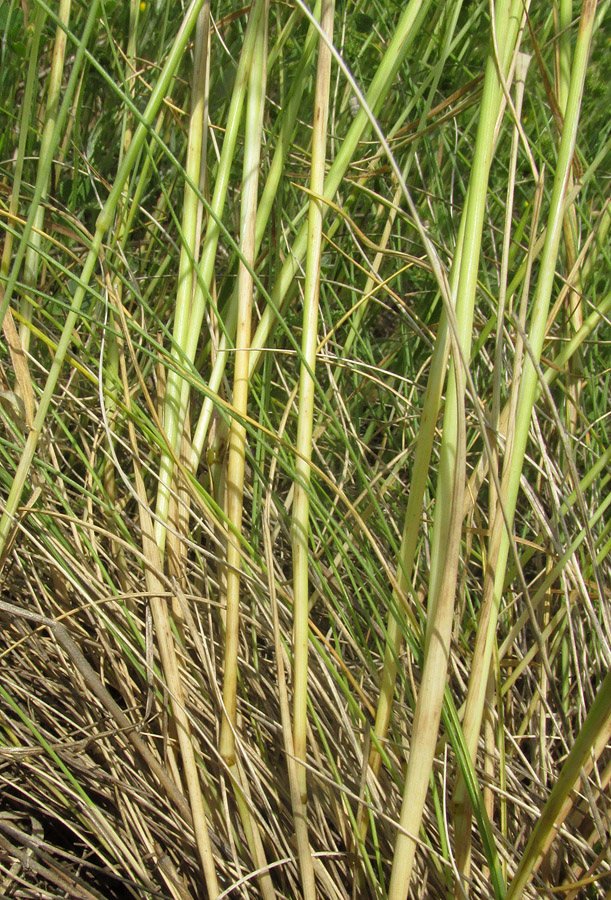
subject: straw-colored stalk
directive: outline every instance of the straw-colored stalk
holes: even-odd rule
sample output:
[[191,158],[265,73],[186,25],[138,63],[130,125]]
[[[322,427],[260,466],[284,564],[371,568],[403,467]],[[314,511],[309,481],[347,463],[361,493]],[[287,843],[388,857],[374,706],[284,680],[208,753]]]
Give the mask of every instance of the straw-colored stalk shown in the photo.
[[254,282],[253,275],[255,260],[255,226],[258,196],[260,152],[262,139],[266,76],[266,26],[267,8],[259,18],[249,76],[240,219],[240,260],[238,274],[238,307],[233,388],[232,417],[229,439],[226,484],[227,552],[225,638],[223,693],[223,716],[220,735],[220,752],[227,765],[233,766],[235,762],[235,731],[237,723],[237,693],[239,630],[239,607],[241,556],[240,538],[242,526],[246,441],[244,418],[247,414],[249,386],[249,360]]
[[[203,208],[199,190],[203,175],[203,164],[206,154],[209,61],[210,5],[209,0],[204,0],[196,25],[193,55],[193,69],[191,85],[191,107],[185,166],[186,173],[181,231],[181,241],[176,302],[176,317],[181,320],[188,319],[193,292],[195,268],[198,262]],[[161,520],[156,523],[156,537],[161,543],[161,552],[166,556],[167,572],[181,582],[186,549],[183,539],[189,528],[190,508],[189,493],[186,487],[184,477],[175,473],[175,490],[171,493],[168,514],[170,529],[163,529]],[[188,466],[190,453],[189,438],[189,411],[187,408],[182,433],[182,441],[177,437],[183,464]],[[177,627],[182,620],[182,613],[177,598],[172,599],[172,618]]]
[[[391,715],[397,672],[397,663],[403,642],[404,626],[401,617],[410,611],[406,603],[411,591],[411,577],[415,561],[420,522],[420,517],[428,476],[428,472],[436,429],[450,346],[447,317],[443,314],[438,329],[424,398],[416,448],[397,568],[396,587],[393,591],[393,607],[388,613],[384,661],[374,727],[375,739],[369,757],[369,765],[374,776],[378,778],[382,759],[378,748],[386,739]],[[450,285],[451,295],[455,296],[457,276],[460,270],[459,262],[462,250],[464,227],[464,219],[460,227]],[[362,819],[361,834],[363,840],[367,829],[366,820]]]
[[[507,279],[511,238],[511,226],[519,137],[518,125],[516,121],[513,132],[507,192],[505,225],[497,317],[497,328],[492,409],[490,413],[490,433],[496,435],[500,412],[500,400],[502,365],[502,341],[504,326]],[[453,806],[455,817],[455,849],[457,870],[463,878],[458,890],[463,891],[468,882],[471,845],[471,811],[467,797],[467,787],[465,779],[459,776],[453,799]],[[518,53],[515,74],[515,109],[519,121],[521,112],[525,80],[530,58],[525,53]],[[498,467],[498,444],[493,442],[490,466],[495,477],[490,477],[490,508],[495,509],[497,497],[496,486],[499,478]],[[538,189],[534,209],[533,236],[536,232],[541,193]],[[481,691],[489,691],[491,674],[480,683]],[[521,354],[514,362],[514,374],[521,370]],[[489,569],[495,566],[495,557],[491,555],[488,559]],[[497,548],[490,545],[488,554],[494,554]],[[511,443],[512,428],[507,436],[507,443]],[[527,276],[524,285],[530,284]]]
[[[397,664],[404,637],[404,616],[414,628],[415,617],[410,605],[411,579],[414,566],[420,526],[420,517],[428,476],[428,471],[446,371],[450,344],[446,318],[443,314],[436,337],[420,422],[396,575],[396,583],[393,588],[392,605],[387,618],[384,658],[374,725],[374,738],[369,755],[369,768],[376,779],[379,775],[382,759],[380,750],[386,739],[391,716],[397,673]],[[364,844],[368,829],[368,817],[366,807],[361,805],[357,819],[360,842]],[[443,69],[443,60],[448,52],[456,21],[453,15],[444,40],[444,54],[434,82],[435,87]],[[455,280],[460,269],[459,263],[464,232],[464,218],[459,230],[452,276]],[[357,331],[353,330],[348,337],[343,351],[346,356]],[[412,157],[411,153],[403,176],[407,178]],[[374,287],[370,277],[365,288],[365,294]],[[399,187],[394,203],[398,204],[403,192]],[[451,296],[455,296],[456,284],[449,282]],[[383,256],[381,252],[375,257],[374,268]],[[426,121],[426,114],[422,114],[421,122]]]
[[[488,60],[467,203],[465,210],[465,226],[456,299],[456,331],[450,328],[454,348],[453,361],[449,376],[441,446],[432,543],[427,622],[422,680],[417,700],[400,820],[400,830],[396,840],[388,900],[403,900],[407,897],[422,816],[434,757],[446,679],[453,616],[463,511],[462,496],[464,481],[464,375],[460,368],[470,357],[471,333],[483,223],[489,174],[497,126],[503,98],[497,70],[497,62],[491,53]],[[495,5],[493,17],[503,71],[508,73],[517,35],[517,25],[521,17],[521,4],[503,1]]]
[[[202,158],[205,151],[205,138],[207,130],[206,110],[210,5],[209,0],[204,0],[197,22],[194,49],[194,61],[191,92],[191,107],[185,169],[186,174],[183,211],[181,223],[181,249],[179,262],[174,325],[173,357],[177,362],[181,361],[182,349],[189,326],[194,295],[197,290],[195,271],[199,254],[199,218],[201,214],[201,200],[198,188],[200,183]],[[167,375],[165,391],[163,425],[166,438],[176,455],[180,454],[186,409],[181,408],[182,380],[176,371],[170,370]],[[163,453],[161,462],[157,503],[156,540],[163,555],[167,531],[163,526],[169,513],[170,499],[170,488],[174,466],[174,456],[170,453]]]
[[403,900],[407,897],[417,842],[415,838],[418,834],[430,776],[443,700],[445,678],[440,677],[447,669],[459,559],[466,450],[464,419],[464,408],[459,405],[459,398],[465,395],[461,369],[462,361],[457,342],[453,339],[453,364],[456,368],[455,381],[457,416],[452,472],[453,492],[448,525],[450,526],[445,549],[443,572],[436,599],[435,624],[425,648],[425,660],[412,733],[412,745],[409,759],[399,825],[400,829],[395,846],[388,896],[390,900]]
[[312,195],[309,202],[302,338],[302,355],[299,390],[292,534],[294,603],[294,660],[293,739],[295,756],[298,762],[297,775],[301,799],[304,804],[307,796],[306,773],[307,683],[309,626],[309,517],[310,463],[312,452],[312,433],[315,387],[314,377],[318,339],[318,311],[322,241],[323,206],[318,198],[324,189],[329,93],[332,55],[328,43],[332,42],[333,28],[334,0],[323,0],[321,26],[325,37],[320,37],[314,110],[310,183]]
[[[475,760],[485,701],[485,690],[494,644],[499,609],[505,581],[510,542],[506,527],[513,522],[533,407],[537,393],[537,369],[546,333],[549,305],[563,224],[564,203],[575,143],[596,3],[590,1],[583,6],[575,51],[568,101],[547,225],[546,237],[534,299],[528,348],[515,416],[515,435],[504,461],[502,485],[494,515],[487,557],[488,564],[484,585],[484,595],[481,609],[463,726],[466,741],[471,757]],[[458,789],[457,798],[462,805],[464,794]]]
[[[562,116],[565,116],[570,87],[571,61],[571,26],[573,19],[573,7],[572,0],[561,0],[558,6],[556,27],[558,38],[556,60],[556,79],[558,102]],[[567,427],[574,434],[577,429],[582,383],[579,372],[581,365],[580,354],[570,360],[569,366],[566,417]],[[577,332],[583,323],[582,286],[579,271],[576,278],[570,282],[570,287],[567,298],[567,337]],[[576,205],[572,204],[565,211],[563,225],[567,273],[573,269],[577,254],[577,244],[579,230]],[[572,169],[568,176],[567,193],[574,187],[575,173]]]
[[[250,810],[247,782],[236,760],[235,741],[237,726],[237,698],[240,609],[241,557],[240,537],[242,528],[246,442],[244,418],[247,414],[249,387],[249,363],[256,249],[255,226],[257,213],[260,157],[262,143],[266,84],[268,2],[264,2],[260,15],[256,19],[257,27],[254,36],[254,50],[249,71],[240,219],[240,258],[238,274],[238,308],[233,389],[232,417],[229,439],[226,484],[227,548],[224,669],[223,686],[223,712],[220,734],[220,753],[229,770],[240,814],[251,853],[257,869],[265,869],[266,861],[259,830]],[[259,875],[259,885],[265,899],[273,900],[275,893],[269,872]]]

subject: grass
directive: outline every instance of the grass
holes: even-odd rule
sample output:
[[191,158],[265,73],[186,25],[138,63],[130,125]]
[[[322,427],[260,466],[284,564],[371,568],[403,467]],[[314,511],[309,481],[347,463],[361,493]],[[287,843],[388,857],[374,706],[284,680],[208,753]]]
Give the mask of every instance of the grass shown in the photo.
[[522,3],[406,3],[233,4],[93,1],[21,4],[8,0],[0,8],[0,219],[2,223],[0,387],[0,543],[2,640],[0,646],[0,892],[6,897],[187,898],[260,895],[265,898],[608,898],[611,894],[608,787],[611,775],[609,433],[611,267],[609,253],[608,1],[532,9]]

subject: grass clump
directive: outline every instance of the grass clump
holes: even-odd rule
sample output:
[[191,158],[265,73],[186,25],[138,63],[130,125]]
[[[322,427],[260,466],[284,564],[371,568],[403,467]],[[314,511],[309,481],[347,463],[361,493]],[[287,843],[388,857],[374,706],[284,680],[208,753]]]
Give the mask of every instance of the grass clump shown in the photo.
[[5,897],[188,898],[261,895],[266,898],[608,897],[611,892],[608,793],[611,727],[609,548],[609,131],[604,114],[609,2],[532,9],[520,2],[473,3],[273,4],[114,2],[9,3],[0,6],[0,220],[2,224],[0,390],[0,541],[2,641],[0,649],[0,888]]

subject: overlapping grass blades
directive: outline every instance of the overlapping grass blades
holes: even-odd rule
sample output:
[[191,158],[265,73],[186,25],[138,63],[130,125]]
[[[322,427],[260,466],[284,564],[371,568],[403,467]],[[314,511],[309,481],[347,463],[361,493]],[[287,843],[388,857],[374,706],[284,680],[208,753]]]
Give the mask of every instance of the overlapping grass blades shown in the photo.
[[608,314],[611,304],[608,105],[603,88],[610,80],[604,16],[610,4],[434,3],[232,3],[92,0],[92,4],[0,4],[0,217],[3,227],[0,372],[0,564],[2,571],[0,671],[0,893],[7,896],[129,897],[402,898],[605,897],[611,889],[608,848],[610,597]]

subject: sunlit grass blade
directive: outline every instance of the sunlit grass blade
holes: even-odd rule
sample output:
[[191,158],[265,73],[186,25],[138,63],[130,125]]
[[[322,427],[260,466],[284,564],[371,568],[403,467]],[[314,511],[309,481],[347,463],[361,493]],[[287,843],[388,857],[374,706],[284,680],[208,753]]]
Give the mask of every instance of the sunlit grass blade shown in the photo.
[[[309,549],[310,541],[309,508],[310,462],[312,454],[312,435],[315,391],[314,376],[318,343],[318,313],[322,248],[323,204],[311,196],[308,211],[308,234],[305,270],[301,358],[299,390],[293,513],[291,527],[293,563],[293,672],[293,746],[297,764],[297,784],[304,811],[307,803],[307,780],[306,775],[309,627],[310,584],[309,579]],[[332,54],[329,45],[333,39],[335,0],[323,0],[314,104],[310,178],[310,188],[313,194],[321,195],[324,188]],[[296,818],[295,823],[298,837],[303,880],[309,895],[313,896],[311,860],[304,846],[307,839],[303,821]]]
[[465,738],[471,755],[475,758],[485,699],[485,694],[482,685],[489,669],[501,598],[504,587],[506,567],[510,546],[510,538],[505,529],[512,524],[523,465],[533,406],[537,390],[537,372],[530,355],[538,362],[545,337],[549,305],[562,227],[562,214],[566,191],[568,174],[573,156],[595,7],[589,4],[582,12],[571,78],[571,86],[562,136],[540,272],[534,297],[529,338],[529,353],[526,357],[515,415],[515,432],[512,444],[504,463],[503,481],[489,546],[489,567],[484,585],[485,590],[475,651],[477,669],[471,678],[464,721]]
[[[485,203],[497,121],[501,107],[502,93],[495,60],[489,55],[465,218],[465,226],[456,296],[456,332],[452,336],[454,351],[448,382],[437,485],[432,544],[432,566],[430,576],[422,682],[418,696],[400,822],[402,829],[396,840],[389,894],[390,900],[400,900],[407,897],[416,847],[413,836],[418,834],[436,745],[446,676],[458,570],[460,536],[463,515],[462,498],[465,477],[464,386],[463,362],[470,359],[471,334]],[[512,7],[508,2],[495,5],[493,24],[500,41],[497,45],[503,72],[507,72],[515,49],[519,19],[518,6]]]

